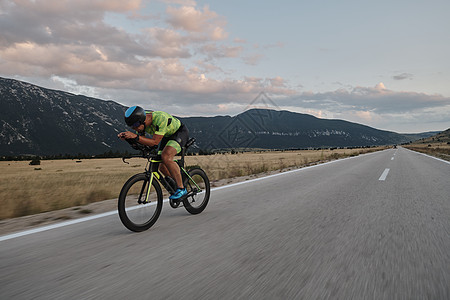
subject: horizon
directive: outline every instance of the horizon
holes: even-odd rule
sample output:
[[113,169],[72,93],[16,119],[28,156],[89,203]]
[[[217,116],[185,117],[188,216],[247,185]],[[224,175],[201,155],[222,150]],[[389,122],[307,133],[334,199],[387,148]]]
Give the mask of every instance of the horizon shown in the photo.
[[[398,132],[390,130],[386,130],[370,126],[365,124],[354,122],[348,120],[335,118],[321,118],[307,113],[291,111],[289,110],[277,107],[268,107],[266,102],[262,102],[267,106],[265,107],[261,107],[251,106],[247,107],[244,111],[237,113],[233,115],[221,115],[199,116],[181,116],[175,115],[176,117],[185,118],[202,118],[225,117],[230,117],[232,118],[251,110],[269,110],[281,112],[286,112],[311,116],[319,119],[326,120],[338,120],[357,124],[365,126],[371,127],[378,130],[389,131],[400,134],[411,134],[434,133],[440,133],[445,131],[450,128],[450,127],[442,130],[436,130],[417,132]],[[49,90],[71,94],[75,96],[80,96],[94,98],[94,99],[106,102],[111,101],[123,106],[128,107],[114,100],[110,99],[102,99],[88,96],[81,94],[76,94],[56,89],[52,89],[44,87],[38,86],[39,88],[43,88]],[[29,82],[21,81],[11,78],[0,77],[4,79],[15,80],[23,83],[35,85]],[[270,98],[262,101],[271,101]],[[149,110],[145,108],[145,106],[144,109]]]
[[[187,116],[183,116],[175,115],[176,117],[185,118],[201,118],[224,117],[235,117],[248,111],[253,110],[269,110],[283,112],[287,112],[299,114],[308,115],[319,119],[330,120],[339,120],[357,124],[365,126],[371,127],[378,130],[389,131],[400,134],[411,134],[434,133],[440,133],[450,129],[450,127],[442,130],[434,130],[419,132],[400,132],[389,130],[385,130],[361,123],[351,121],[343,119],[335,118],[323,118],[312,115],[307,113],[301,112],[292,111],[285,109],[277,107],[268,107],[268,103],[262,102],[266,105],[265,107],[259,106],[261,107],[251,106],[252,102],[245,110],[232,115],[231,114],[225,115],[207,115],[193,116],[195,115]],[[93,97],[88,96],[83,94],[77,94],[69,92],[62,90],[55,89],[38,86],[38,87],[54,91],[72,94],[72,95],[79,96],[89,97],[98,100],[106,102],[112,101],[116,103],[125,107],[128,107],[112,99],[104,99]],[[23,83],[35,85],[29,82],[22,81],[11,78],[0,77],[0,78],[19,81]],[[269,97],[268,102],[272,101]],[[145,110],[150,110],[144,107],[143,107]],[[258,100],[258,97],[254,99]],[[272,105],[276,105],[274,102]]]

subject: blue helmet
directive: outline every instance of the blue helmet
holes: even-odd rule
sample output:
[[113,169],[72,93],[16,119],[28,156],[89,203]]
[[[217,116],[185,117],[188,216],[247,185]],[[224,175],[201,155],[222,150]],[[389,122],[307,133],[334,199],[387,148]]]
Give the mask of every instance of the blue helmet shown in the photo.
[[133,127],[137,127],[145,122],[146,116],[145,110],[142,108],[138,106],[131,106],[133,107],[128,108],[126,112],[125,113],[125,121],[128,126]]

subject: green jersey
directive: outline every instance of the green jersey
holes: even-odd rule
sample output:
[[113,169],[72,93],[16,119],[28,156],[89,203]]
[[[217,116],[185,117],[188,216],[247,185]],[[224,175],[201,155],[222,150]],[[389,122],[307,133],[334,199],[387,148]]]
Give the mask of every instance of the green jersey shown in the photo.
[[152,124],[148,127],[144,130],[151,135],[157,134],[155,135],[162,135],[166,137],[173,135],[181,126],[181,121],[167,113],[162,111],[145,112],[152,114]]

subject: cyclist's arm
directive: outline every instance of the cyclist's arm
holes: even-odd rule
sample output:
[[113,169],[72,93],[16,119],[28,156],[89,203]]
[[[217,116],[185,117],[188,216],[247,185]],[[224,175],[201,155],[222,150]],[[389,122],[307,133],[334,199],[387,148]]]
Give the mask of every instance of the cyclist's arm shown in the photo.
[[161,141],[164,136],[162,135],[153,134],[152,138],[147,138],[143,136],[139,136],[139,138],[138,142],[141,144],[152,147],[153,146],[157,146]]
[[[147,138],[143,136],[139,136],[139,138],[138,142],[141,144],[152,147],[158,145],[161,141],[164,136],[163,135],[153,134],[152,138]],[[137,134],[129,131],[119,133],[118,137],[123,140],[128,139],[136,139],[138,136]]]

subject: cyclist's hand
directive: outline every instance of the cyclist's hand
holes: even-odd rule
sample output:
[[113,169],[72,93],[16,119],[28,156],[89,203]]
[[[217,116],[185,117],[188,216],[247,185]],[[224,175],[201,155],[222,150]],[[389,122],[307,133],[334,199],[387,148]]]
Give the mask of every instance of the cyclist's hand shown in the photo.
[[118,137],[122,140],[132,139],[136,139],[137,138],[137,134],[131,132],[129,131],[125,131],[127,132],[122,132],[118,134]]

